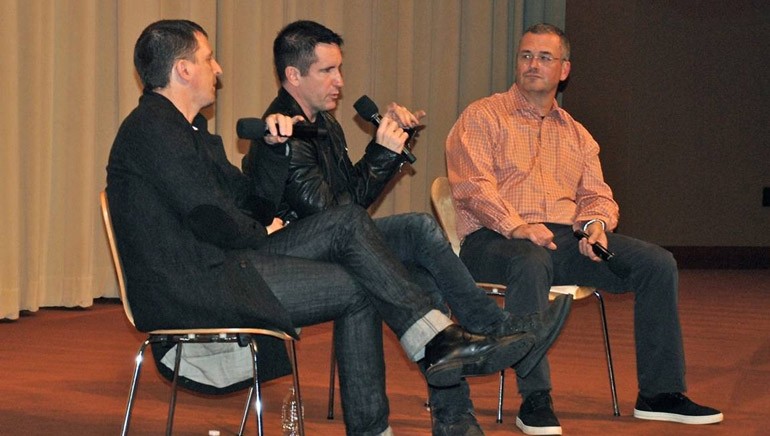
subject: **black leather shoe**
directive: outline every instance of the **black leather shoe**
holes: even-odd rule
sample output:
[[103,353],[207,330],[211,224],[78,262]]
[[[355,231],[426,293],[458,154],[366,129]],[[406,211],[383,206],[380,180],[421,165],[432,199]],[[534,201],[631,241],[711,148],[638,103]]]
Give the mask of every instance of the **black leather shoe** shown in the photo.
[[[526,377],[537,365],[542,359],[550,347],[559,335],[569,313],[573,299],[572,295],[560,295],[551,303],[549,307],[542,315],[538,314],[529,315],[523,318],[519,318],[518,324],[521,330],[513,330],[533,334],[535,338],[535,344],[531,352],[517,364],[513,365],[518,377]],[[514,325],[517,321],[513,321]]]
[[453,417],[452,422],[444,422],[434,417],[432,428],[432,436],[485,436],[474,414],[470,411],[460,415],[459,417]]
[[535,344],[535,339],[533,335],[528,333],[519,333],[500,337],[486,336],[471,334],[461,327],[453,324],[437,334],[425,347],[425,376],[429,384],[438,387],[457,385],[463,377],[470,376],[491,374],[516,364],[528,354]]

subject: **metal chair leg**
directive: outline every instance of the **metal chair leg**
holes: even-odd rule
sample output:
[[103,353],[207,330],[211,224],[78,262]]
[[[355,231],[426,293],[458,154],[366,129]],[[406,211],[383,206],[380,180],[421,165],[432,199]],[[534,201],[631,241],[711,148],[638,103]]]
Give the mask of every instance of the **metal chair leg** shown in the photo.
[[250,410],[253,396],[254,396],[254,388],[252,385],[249,390],[244,411],[242,418],[241,424],[239,429],[238,436],[244,436],[245,428]]
[[620,413],[618,401],[612,356],[608,331],[604,301],[601,295],[598,291],[594,291],[593,293],[596,297],[598,301],[600,312],[602,327],[605,350],[608,370],[608,374],[611,392],[613,407],[613,412],[614,416],[620,416]]
[[292,340],[290,343],[290,357],[293,370],[292,373],[295,396],[298,406],[298,414],[299,432],[300,436],[304,436],[304,407],[301,396],[299,378],[297,358],[296,347],[296,341]]
[[262,408],[261,389],[259,381],[258,360],[258,350],[256,340],[256,338],[252,337],[249,345],[251,350],[253,369],[253,384],[252,388],[255,395],[254,405],[256,416],[257,432],[259,436],[263,436],[264,433],[262,415]]
[[166,434],[168,436],[172,436],[173,421],[174,417],[178,383],[179,374],[179,370],[181,359],[183,343],[181,342],[176,342],[177,349],[176,349],[174,370],[169,407],[167,419]]
[[430,401],[430,394],[431,390],[429,384],[428,386],[426,382],[427,394],[426,400],[423,405],[429,413],[430,419],[431,428],[433,428],[434,422],[434,417]]
[[127,402],[126,409],[121,434],[123,436],[127,436],[130,422],[131,413],[134,402],[143,359],[143,354],[150,341],[148,337],[139,347],[135,360],[135,366],[131,385]]
[[[257,423],[259,436],[263,434],[263,426],[261,412],[261,389],[257,378],[258,374],[258,351],[255,339],[252,339],[251,345],[254,362],[254,373],[255,383],[249,390],[246,405],[238,435],[243,436],[245,432],[245,428],[254,393],[256,392],[255,409],[257,412]],[[289,352],[291,361],[293,382],[295,395],[300,412],[299,418],[299,432],[300,436],[304,436],[304,422],[303,411],[299,381],[296,348],[295,341],[291,341],[291,344]]]
[[498,423],[502,423],[503,421],[502,417],[503,409],[504,394],[505,376],[505,370],[501,370],[500,373],[499,383],[498,400],[497,416],[496,421]]
[[336,358],[333,337],[332,340],[330,366],[329,389],[328,401],[327,414],[327,420],[334,420],[334,406],[335,386]]

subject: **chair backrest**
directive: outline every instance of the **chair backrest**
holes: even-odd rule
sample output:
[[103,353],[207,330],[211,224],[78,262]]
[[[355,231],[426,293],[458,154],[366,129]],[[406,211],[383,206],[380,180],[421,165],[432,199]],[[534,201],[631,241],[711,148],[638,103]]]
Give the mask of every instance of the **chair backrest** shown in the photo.
[[447,177],[437,177],[432,184],[431,191],[431,200],[436,216],[437,220],[444,231],[455,253],[459,255],[460,247],[460,241],[456,229],[456,212],[452,198],[450,186]]
[[135,326],[134,319],[127,297],[124,272],[118,251],[113,229],[112,224],[107,196],[105,191],[101,191],[100,196],[100,204],[103,221],[105,228],[113,262],[117,277],[122,304],[126,315],[131,324]]

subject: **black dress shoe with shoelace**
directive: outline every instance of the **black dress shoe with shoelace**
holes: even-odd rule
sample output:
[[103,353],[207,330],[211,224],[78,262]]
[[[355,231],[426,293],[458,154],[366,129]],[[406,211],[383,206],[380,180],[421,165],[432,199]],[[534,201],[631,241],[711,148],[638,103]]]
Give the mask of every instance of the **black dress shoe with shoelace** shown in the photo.
[[477,335],[470,333],[458,325],[451,325],[439,333],[425,346],[425,376],[429,384],[438,387],[457,385],[463,377],[481,375],[492,374],[517,363],[528,354],[535,344],[535,337],[529,333],[517,333],[501,337]]

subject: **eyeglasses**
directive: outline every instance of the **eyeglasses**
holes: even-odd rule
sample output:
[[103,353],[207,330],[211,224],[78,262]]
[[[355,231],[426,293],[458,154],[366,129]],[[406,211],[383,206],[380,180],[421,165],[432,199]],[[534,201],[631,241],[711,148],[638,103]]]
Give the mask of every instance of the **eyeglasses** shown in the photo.
[[546,66],[550,65],[555,61],[562,61],[567,59],[560,58],[556,58],[550,54],[540,54],[536,55],[528,52],[518,54],[518,59],[522,62],[526,63],[530,63],[536,60],[542,65]]

